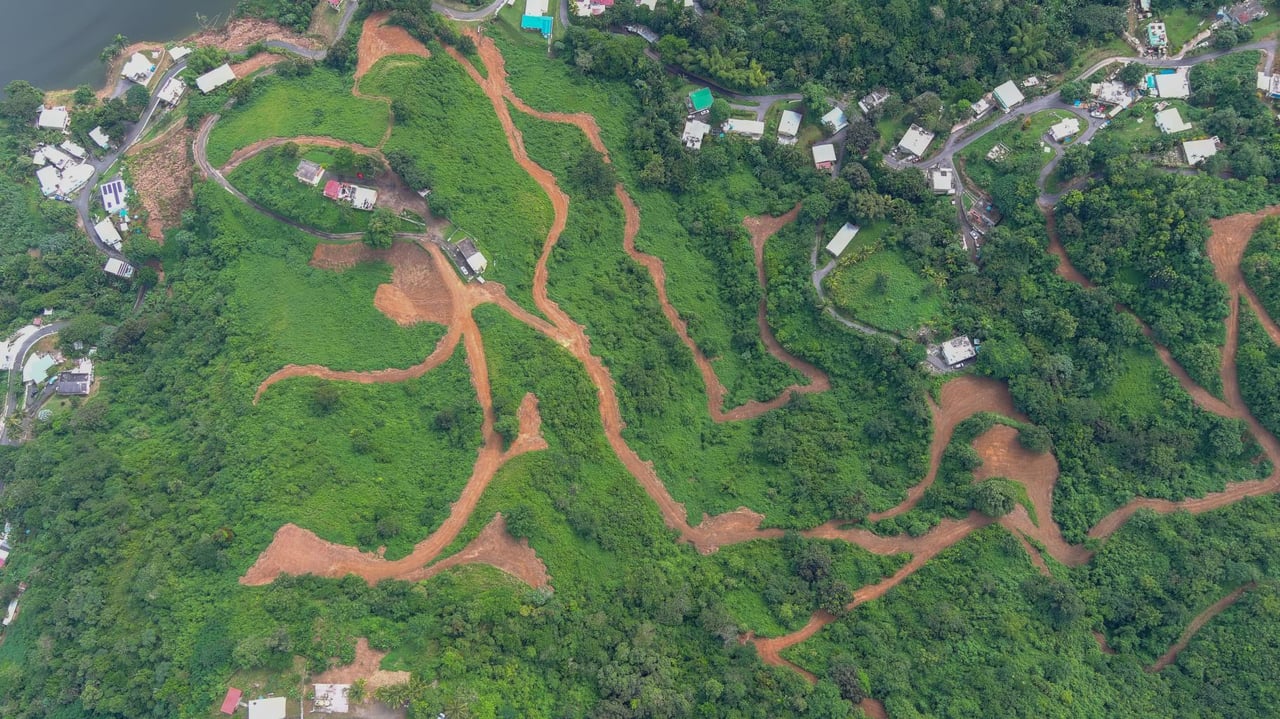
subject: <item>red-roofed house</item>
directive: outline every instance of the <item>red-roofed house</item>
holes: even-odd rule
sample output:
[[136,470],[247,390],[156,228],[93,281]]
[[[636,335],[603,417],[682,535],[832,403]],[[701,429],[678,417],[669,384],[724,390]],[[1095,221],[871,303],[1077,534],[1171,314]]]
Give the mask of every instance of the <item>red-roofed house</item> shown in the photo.
[[340,198],[341,188],[341,184],[335,180],[330,180],[326,182],[323,192],[324,196],[332,200],[337,200]]
[[242,697],[242,690],[233,687],[228,689],[220,710],[224,714],[230,715],[234,714]]

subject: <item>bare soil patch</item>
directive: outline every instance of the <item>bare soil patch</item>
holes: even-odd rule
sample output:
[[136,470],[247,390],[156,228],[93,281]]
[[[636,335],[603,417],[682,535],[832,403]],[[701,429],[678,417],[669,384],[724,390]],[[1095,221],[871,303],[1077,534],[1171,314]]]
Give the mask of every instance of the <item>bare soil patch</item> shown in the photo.
[[182,214],[193,202],[192,183],[193,166],[189,150],[196,133],[176,122],[171,129],[144,145],[129,149],[129,165],[135,189],[148,216],[147,223],[148,236],[162,242],[165,230],[180,226]]
[[525,539],[517,540],[508,531],[504,517],[499,512],[490,522],[463,550],[405,578],[410,581],[416,581],[434,576],[444,570],[465,564],[487,564],[515,577],[531,587],[536,588],[548,586],[550,578],[545,565]]
[[222,26],[206,30],[195,35],[188,39],[187,44],[214,46],[229,52],[240,52],[252,44],[269,40],[283,41],[311,49],[318,49],[322,47],[317,39],[297,34],[274,23],[260,19],[240,17]]
[[422,57],[430,57],[430,52],[422,43],[412,36],[402,27],[385,24],[390,14],[387,10],[371,14],[365,19],[357,49],[357,67],[355,73],[357,80],[362,77],[382,58],[391,55],[414,55]]
[[391,283],[378,286],[373,303],[379,310],[402,326],[409,326],[422,321],[448,325],[453,313],[453,300],[445,278],[445,272],[452,272],[446,267],[442,267],[438,251],[434,253],[415,243],[397,241],[391,249],[375,250],[363,244],[334,245],[324,244],[317,245],[311,263],[312,267],[340,270],[365,262],[382,261],[393,266]]
[[360,636],[357,640],[355,660],[350,664],[331,668],[311,678],[312,683],[333,684],[351,684],[360,679],[364,679],[369,693],[381,687],[406,683],[410,680],[410,672],[381,670],[381,662],[388,653],[372,649],[369,645],[367,638]]
[[286,57],[280,54],[265,53],[259,53],[243,61],[236,63],[231,66],[237,78],[244,78],[264,68],[269,67],[284,61]]

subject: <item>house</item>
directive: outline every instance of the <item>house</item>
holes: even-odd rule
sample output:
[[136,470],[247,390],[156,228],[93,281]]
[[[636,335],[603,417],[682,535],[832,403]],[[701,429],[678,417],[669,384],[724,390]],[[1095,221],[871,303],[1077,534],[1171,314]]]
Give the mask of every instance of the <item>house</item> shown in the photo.
[[1102,104],[1111,106],[1110,110],[1101,115],[1092,113],[1094,117],[1114,117],[1133,103],[1134,98],[1127,86],[1117,81],[1107,81],[1100,83],[1093,83],[1090,87],[1091,95]]
[[765,126],[764,122],[754,120],[730,119],[724,125],[724,131],[727,133],[739,134],[744,135],[754,140],[762,139],[765,131]]
[[336,200],[342,199],[342,184],[335,180],[327,181],[323,190],[323,195],[328,199],[338,201]]
[[1073,117],[1063,119],[1049,128],[1048,134],[1053,141],[1060,143],[1080,132],[1080,119]]
[[103,203],[104,209],[108,214],[114,214],[119,211],[127,209],[127,200],[126,202],[127,188],[122,178],[116,178],[102,185],[100,189],[100,195]]
[[327,0],[328,5],[332,10],[337,11],[341,9],[344,0]]
[[67,153],[81,161],[85,160],[87,157],[87,151],[81,146],[69,140],[66,140],[58,146]]
[[237,709],[243,694],[242,690],[233,687],[229,687],[220,708],[221,713],[228,715],[233,715]]
[[975,119],[979,119],[986,115],[993,107],[987,99],[983,98],[970,105],[970,108],[974,115]]
[[952,195],[956,192],[954,184],[954,172],[952,168],[946,167],[934,167],[927,172],[932,191],[936,194],[941,194]]
[[36,175],[41,187],[42,194],[46,197],[50,197],[58,194],[58,187],[60,179],[60,175],[56,167],[50,166],[45,166],[36,171]]
[[1273,75],[1257,72],[1257,89],[1265,94],[1272,99],[1280,98],[1280,73]]
[[789,110],[784,110],[779,123],[778,132],[778,144],[794,145],[797,140],[797,136],[802,120],[802,114]]
[[60,373],[54,384],[54,390],[56,394],[66,396],[89,396],[93,381],[93,362],[88,358],[83,358],[78,361],[75,369]]
[[1217,13],[1219,19],[1226,20],[1236,25],[1244,25],[1265,17],[1269,14],[1260,0],[1246,0],[1227,7],[1220,7]]
[[89,132],[89,138],[102,149],[108,149],[110,142],[109,138],[100,125]]
[[969,337],[965,336],[960,336],[943,343],[940,347],[942,357],[948,366],[955,367],[976,356],[976,351]]
[[1216,136],[1212,138],[1182,142],[1182,146],[1185,157],[1188,164],[1194,166],[1217,154],[1218,150],[1219,140]]
[[682,143],[688,148],[696,150],[700,149],[704,137],[709,133],[711,129],[709,125],[699,120],[694,119],[686,121],[682,135]]
[[599,16],[609,8],[613,6],[615,0],[576,0],[575,5],[575,12],[577,16],[582,17]]
[[9,604],[4,618],[0,625],[9,626],[16,617],[18,606],[18,599],[14,598]]
[[935,136],[933,132],[929,132],[918,126],[913,124],[909,128],[902,139],[898,143],[897,147],[909,155],[916,157],[923,157],[928,148]]
[[709,88],[703,87],[689,93],[687,100],[687,105],[691,113],[700,113],[708,111],[714,102],[713,96]]
[[191,48],[183,46],[176,46],[169,49],[168,52],[173,62],[178,62],[193,52]]
[[63,170],[73,164],[72,158],[54,146],[50,145],[42,147],[39,151],[45,162],[53,166],[59,170]]
[[1167,47],[1168,41],[1166,26],[1164,22],[1151,22],[1147,28],[1147,43],[1149,47],[1158,49]]
[[521,29],[537,31],[542,35],[544,39],[549,39],[552,35],[554,19],[550,16],[532,15],[523,15],[521,21]]
[[155,64],[151,60],[141,53],[134,53],[125,64],[121,72],[122,77],[138,84],[144,85],[148,83],[154,75],[156,68]]
[[180,100],[185,91],[186,85],[178,77],[171,77],[165,83],[157,94],[160,102],[164,103],[170,106],[176,106]]
[[1007,112],[1017,105],[1024,101],[1025,97],[1019,89],[1014,81],[1010,80],[998,86],[993,92],[992,95],[1001,108]]
[[349,694],[350,684],[315,684],[313,708],[317,712],[346,714],[349,710]]
[[224,63],[200,76],[196,79],[196,86],[203,94],[207,94],[235,80],[236,77],[229,64]]
[[483,273],[487,268],[487,258],[477,250],[466,256],[465,260],[469,268],[476,274]]
[[837,106],[827,113],[822,118],[822,122],[833,134],[841,131],[849,124],[846,116],[844,110]]
[[1157,127],[1163,134],[1173,134],[1192,129],[1192,125],[1183,120],[1178,109],[1174,107],[1170,107],[1155,114],[1154,120]]
[[545,16],[548,14],[549,0],[526,0],[524,16]]
[[1041,84],[1041,80],[1036,76],[1030,76],[1023,80],[1021,84],[1023,88],[1027,88],[1039,86]]
[[128,279],[132,277],[135,270],[133,266],[126,262],[115,258],[109,258],[104,266],[104,272],[121,278]]
[[270,697],[248,701],[248,710],[247,715],[248,719],[286,719],[287,701],[285,697]]
[[375,207],[378,194],[376,190],[359,186],[351,185],[351,203],[354,208],[367,211],[372,211]]
[[71,167],[63,172],[58,187],[58,193],[68,197],[78,191],[91,180],[95,172],[94,168],[88,164],[80,164]]
[[885,89],[881,88],[873,91],[859,100],[858,106],[865,115],[873,110],[883,105],[890,97],[890,93]]
[[69,125],[69,114],[65,106],[58,106],[50,108],[42,108],[37,120],[37,127],[43,129],[51,129],[66,132]]
[[1156,94],[1163,99],[1184,99],[1190,96],[1189,77],[1189,69],[1184,67],[1171,72],[1162,72],[1155,75],[1154,79]]
[[825,247],[826,251],[836,258],[839,258],[860,230],[859,226],[846,222],[837,232]]
[[324,168],[317,163],[309,160],[304,159],[300,160],[294,175],[296,179],[303,183],[314,187],[318,185],[324,174]]
[[828,144],[814,145],[811,149],[816,169],[826,170],[834,167],[837,162],[837,154],[834,145],[827,143]]
[[94,229],[100,241],[118,251],[122,248],[122,239],[109,216],[95,225]]

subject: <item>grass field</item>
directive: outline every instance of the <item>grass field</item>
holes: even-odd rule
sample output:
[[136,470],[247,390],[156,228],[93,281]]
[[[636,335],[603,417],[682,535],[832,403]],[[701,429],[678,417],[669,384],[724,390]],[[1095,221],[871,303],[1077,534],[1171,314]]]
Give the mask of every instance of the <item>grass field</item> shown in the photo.
[[[1178,7],[1168,10],[1162,10],[1160,14],[1160,20],[1165,22],[1169,42],[1170,54],[1176,53],[1198,33],[1207,28],[1212,18],[1205,14],[1194,13],[1185,8]],[[1142,21],[1139,25],[1140,32],[1145,39],[1147,23]]]
[[[826,287],[834,304],[850,316],[879,328],[906,335],[923,326],[931,325],[943,320],[944,293],[907,266],[900,253],[892,249],[879,249],[860,261],[845,260],[826,280]],[[847,259],[861,249],[874,247],[887,227],[887,223],[880,223],[860,232],[844,255]]]
[[513,299],[532,310],[532,272],[554,215],[548,197],[527,173],[515,162],[489,100],[454,61],[441,51],[428,59],[397,58],[394,62],[380,61],[361,82],[365,91],[394,97],[412,108],[410,117],[397,123],[385,150],[407,152],[431,179],[433,207],[492,251],[486,276],[503,284]]
[[207,157],[214,166],[223,166],[235,150],[264,138],[308,135],[327,136],[371,147],[377,146],[386,130],[388,117],[385,104],[351,95],[352,80],[318,65],[309,75],[297,78],[270,77],[259,80],[252,99],[228,112],[217,124],[210,135]]
[[[997,178],[1012,174],[1023,176],[1032,181],[1036,179],[1040,171],[1053,157],[1050,141],[1043,136],[1051,126],[1060,120],[1079,116],[1064,110],[1041,111],[1030,116],[1030,122],[1015,120],[989,133],[973,143],[959,154],[964,164],[964,171],[971,180],[989,192]],[[986,155],[996,145],[1002,143],[1010,149],[1008,155],[998,162],[987,160]],[[1084,120],[1080,119],[1082,131],[1085,126]]]
[[1098,399],[1106,409],[1113,411],[1126,411],[1139,415],[1152,414],[1159,411],[1161,396],[1160,379],[1169,373],[1150,349],[1141,350],[1130,348],[1121,353],[1120,359],[1124,370],[1111,386]]

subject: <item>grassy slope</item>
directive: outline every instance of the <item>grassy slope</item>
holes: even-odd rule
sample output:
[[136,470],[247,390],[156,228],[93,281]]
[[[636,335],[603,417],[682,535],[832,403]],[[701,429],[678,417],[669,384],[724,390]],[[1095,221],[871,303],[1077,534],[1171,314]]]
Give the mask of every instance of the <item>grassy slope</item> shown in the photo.
[[[861,261],[845,261],[828,277],[826,286],[834,303],[850,315],[871,325],[904,335],[910,334],[922,326],[934,324],[943,317],[944,295],[907,265],[899,252],[893,249],[880,249]],[[851,259],[860,248],[874,246],[888,223],[879,223],[862,231],[846,251],[846,257]],[[885,291],[876,288],[878,277],[882,272],[888,278]]]
[[367,230],[371,213],[354,209],[349,203],[339,203],[325,198],[320,188],[303,184],[293,177],[297,164],[296,159],[268,151],[247,160],[228,175],[228,180],[256,203],[314,229],[337,233],[362,232]]

